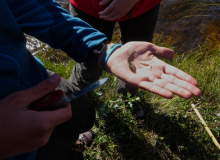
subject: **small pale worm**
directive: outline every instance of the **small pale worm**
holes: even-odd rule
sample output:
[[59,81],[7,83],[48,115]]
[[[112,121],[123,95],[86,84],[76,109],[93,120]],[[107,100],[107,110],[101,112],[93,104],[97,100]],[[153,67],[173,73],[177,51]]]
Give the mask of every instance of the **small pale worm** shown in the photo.
[[[131,59],[131,56],[136,52],[134,51],[128,56],[127,63],[128,61],[128,65],[132,72],[134,69],[134,65]],[[139,63],[145,66],[150,66],[150,69],[153,67],[149,64],[145,62],[141,62]]]

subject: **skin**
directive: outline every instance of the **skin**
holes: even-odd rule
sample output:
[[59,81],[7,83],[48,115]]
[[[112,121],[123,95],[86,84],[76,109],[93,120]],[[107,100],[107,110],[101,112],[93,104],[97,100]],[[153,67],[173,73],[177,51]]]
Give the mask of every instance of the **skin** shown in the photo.
[[[197,88],[198,84],[196,80],[191,76],[184,72],[174,67],[169,65],[155,57],[154,55],[163,57],[167,58],[171,58],[174,56],[174,52],[170,49],[159,47],[149,43],[145,42],[131,42],[124,45],[115,51],[110,57],[107,63],[108,68],[109,66],[109,71],[116,75],[120,79],[132,85],[143,89],[167,98],[173,98],[174,94],[187,99],[191,98],[193,96],[201,96],[201,91]],[[105,5],[110,2],[111,2],[103,11],[99,12],[101,18],[107,20],[116,21],[122,17],[136,4],[137,0],[112,0],[103,0],[98,4]]]
[[60,84],[61,78],[57,73],[51,77],[35,86],[29,89],[13,93],[3,99],[0,100],[0,128],[4,128],[0,130],[0,152],[5,154],[4,155],[0,154],[0,159],[2,159],[24,153],[30,152],[35,150],[40,147],[44,146],[48,141],[51,134],[53,130],[56,126],[65,122],[69,120],[72,116],[71,106],[69,103],[66,107],[53,111],[48,111],[42,112],[32,111],[27,109],[30,104],[40,98],[52,91]]
[[[69,105],[63,108],[53,111],[48,111],[40,112],[28,110],[29,105],[33,102],[39,99],[55,89],[59,85],[61,78],[57,73],[55,75],[33,87],[32,88],[14,93],[0,100],[0,128],[5,128],[0,130],[0,153],[4,153],[4,155],[0,154],[0,159],[11,157],[16,155],[33,151],[40,147],[44,146],[48,141],[53,130],[56,126],[65,122],[71,118],[72,114],[70,103]],[[107,62],[107,70],[112,73],[120,79],[132,85],[167,98],[173,98],[174,94],[187,99],[191,98],[193,96],[200,96],[201,94],[197,81],[191,76],[184,72],[160,60],[154,56],[159,56],[170,59],[174,57],[174,52],[167,48],[159,47],[147,42],[129,42],[114,51],[109,58]],[[105,9],[99,13],[101,18],[108,20],[114,21],[119,19],[125,15],[136,4],[137,0],[113,0]],[[106,50],[113,44],[108,42],[105,48],[98,58],[97,65],[101,68],[101,60]],[[99,5],[104,5],[110,2],[110,0],[101,0]],[[131,72],[128,62],[132,62],[133,68]]]
[[[0,128],[5,128],[0,130],[0,151],[5,155],[0,155],[0,159],[10,157],[16,155],[33,151],[38,148],[43,146],[47,143],[54,128],[58,125],[67,121],[71,118],[72,114],[70,103],[67,107],[52,111],[46,111],[40,112],[28,110],[28,106],[33,102],[39,99],[55,89],[59,85],[61,78],[57,73],[51,77],[35,86],[26,90],[16,92],[0,100]],[[198,83],[193,77],[182,71],[160,60],[156,56],[172,59],[175,53],[170,49],[157,46],[147,42],[130,42],[118,48],[112,53],[107,62],[107,70],[112,73],[120,79],[132,85],[167,98],[173,98],[174,94],[187,99],[191,98],[193,96],[200,96],[201,92],[198,87]],[[101,68],[101,60],[106,50],[114,44],[108,42],[98,59],[97,64]],[[130,69],[128,63],[128,59],[133,62],[134,68],[133,72]]]
[[[107,61],[107,65],[109,72],[111,72],[115,75],[120,79],[134,86],[148,91],[169,99],[173,98],[174,94],[189,100],[193,96],[201,96],[201,90],[197,87],[198,85],[197,81],[193,77],[177,68],[174,67],[162,61],[154,56],[158,56],[170,59],[174,57],[174,51],[170,49],[162,47],[159,47],[153,44],[146,42],[129,42],[114,51]],[[132,72],[130,69],[127,61],[129,56],[134,65],[134,69]],[[103,51],[100,56],[98,60],[98,66],[101,66],[101,57],[104,55]],[[109,43],[106,48],[107,49],[113,44]],[[135,52],[134,54],[130,55],[134,50]]]
[[[133,72],[135,69],[135,65],[133,64],[132,57],[134,56],[135,52],[134,50],[128,57],[127,59],[128,65],[131,71]],[[141,62],[139,63],[145,66],[150,66],[150,70],[151,69],[151,65],[150,65],[145,62]]]
[[100,5],[105,5],[109,3],[110,1],[111,3],[103,10],[104,11],[99,12],[99,18],[100,18],[111,21],[115,21],[121,18],[130,11],[130,9],[139,1],[137,0],[113,0],[112,3],[111,0],[101,0],[99,4]]

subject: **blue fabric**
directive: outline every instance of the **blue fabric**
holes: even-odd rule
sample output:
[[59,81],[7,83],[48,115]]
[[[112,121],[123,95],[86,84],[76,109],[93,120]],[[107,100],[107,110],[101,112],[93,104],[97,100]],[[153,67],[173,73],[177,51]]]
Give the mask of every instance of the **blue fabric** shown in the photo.
[[67,53],[70,57],[74,59],[78,62],[83,62],[87,61],[87,55],[90,49],[93,48],[102,42],[107,39],[105,35],[94,29],[87,23],[78,18],[74,18],[70,15],[68,11],[64,10],[56,1],[52,0],[8,0],[6,1],[14,16],[20,28],[23,32],[35,37],[44,42],[50,45],[51,47],[60,49]]
[[120,44],[116,43],[114,44],[107,50],[106,51],[102,58],[101,63],[101,65],[104,71],[105,70],[107,72],[108,72],[107,67],[107,62],[110,56],[118,47],[123,46]]
[[23,154],[16,156],[4,159],[5,160],[34,160],[35,157],[37,153],[37,150],[34,151],[29,153]]
[[37,57],[35,55],[34,57],[40,64],[44,66],[43,62]]
[[94,29],[89,25],[80,19],[74,18],[55,1],[51,0],[1,0],[0,3],[0,65],[0,99],[8,95],[13,92],[32,87],[48,77],[47,73],[44,67],[40,65],[26,48],[26,38],[23,33],[25,33],[37,38],[51,46],[51,47],[60,49],[67,53],[72,58],[78,62],[89,62],[88,54],[91,49],[96,47],[102,42],[107,39],[105,35]]
[[[78,18],[74,18],[55,1],[53,0],[0,0],[0,89],[0,99],[1,99],[14,92],[29,88],[49,77],[46,70],[43,65],[38,62],[26,47],[26,38],[24,34],[25,33],[37,38],[54,48],[61,49],[78,62],[89,62],[88,54],[91,49],[96,47],[102,42],[107,39],[105,35],[94,29],[89,25]],[[17,158],[22,158],[22,160],[33,159],[35,153],[21,155],[11,158],[17,160]]]

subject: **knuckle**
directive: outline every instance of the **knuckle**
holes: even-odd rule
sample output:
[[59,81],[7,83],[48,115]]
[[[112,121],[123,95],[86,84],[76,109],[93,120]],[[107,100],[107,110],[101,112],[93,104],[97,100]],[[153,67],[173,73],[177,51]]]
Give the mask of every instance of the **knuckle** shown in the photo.
[[71,103],[69,103],[67,107],[71,108],[69,109],[67,109],[65,113],[65,117],[66,121],[70,120],[72,117],[72,113],[73,115],[71,107]]
[[70,120],[72,117],[72,112],[68,112],[67,119],[68,120]]
[[36,134],[34,140],[33,142],[32,140],[31,147],[33,148],[37,148],[42,147],[47,144],[48,140],[49,142],[50,133],[49,135],[47,130],[47,132],[44,132],[45,130],[42,131],[42,129],[41,127],[38,131],[37,129],[37,133],[34,134]]
[[35,133],[45,134],[43,133],[49,132],[47,131],[51,128],[48,122],[41,120],[39,120],[37,124],[36,122],[32,127],[33,130],[37,132]]
[[49,139],[49,136],[43,136],[45,137],[38,138],[35,143],[36,148],[39,148],[44,146],[48,143]]
[[[19,91],[19,92],[12,93],[12,94],[5,98],[3,102],[5,106],[10,106],[19,105],[23,104],[24,101],[25,100],[19,97],[26,97],[25,93],[23,91]],[[13,102],[12,100],[13,98]]]
[[37,123],[33,124],[32,128],[31,128],[33,133],[35,134],[35,138],[31,139],[33,140],[31,143],[31,148],[37,148],[42,147],[47,144],[47,143],[49,140],[49,138],[51,134],[51,129],[52,129],[48,123],[45,123],[45,121],[40,121]]
[[39,137],[35,137],[35,138],[30,144],[30,145],[29,149],[33,151],[37,149],[38,148],[45,146],[48,142],[49,140],[49,136],[37,136]]
[[46,83],[47,82],[42,82],[36,85],[36,86],[39,90],[44,91],[48,89],[47,85],[48,86]]
[[169,83],[168,83],[164,81],[162,85],[163,88],[168,89],[169,87]]
[[47,131],[51,128],[48,122],[45,122],[43,123],[38,126],[38,130],[43,133],[49,132]]

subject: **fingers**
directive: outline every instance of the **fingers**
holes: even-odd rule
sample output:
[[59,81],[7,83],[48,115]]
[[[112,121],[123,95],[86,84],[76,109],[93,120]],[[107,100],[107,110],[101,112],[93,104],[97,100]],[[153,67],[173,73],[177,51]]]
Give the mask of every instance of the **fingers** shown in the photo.
[[24,105],[28,105],[44,96],[55,89],[59,84],[61,80],[61,78],[59,74],[54,74],[54,75],[47,79],[41,82],[35,86],[26,90],[20,91],[19,96],[24,103]]
[[[151,80],[151,83],[172,93],[187,99],[191,98],[193,95],[199,97],[201,94],[201,90],[198,88],[197,87],[198,83],[197,82],[193,77],[178,69],[172,66],[166,64],[165,67],[165,73],[162,73],[159,77],[158,75]],[[158,92],[162,92],[159,90],[154,92],[160,95],[160,93]],[[163,95],[161,95],[161,96],[165,96]],[[156,75],[155,73],[154,76]]]
[[150,82],[144,81],[142,81],[139,85],[139,87],[143,89],[151,92],[166,98],[171,99],[173,98],[173,93],[167,90],[162,88],[162,87],[156,85]]
[[48,126],[56,126],[61,124],[71,119],[72,115],[71,104],[69,103],[66,107],[58,109],[53,111],[50,111],[38,112],[43,115],[40,115],[45,118],[45,122],[48,122],[49,123]]
[[[179,90],[180,87],[183,88],[185,90],[189,91],[190,92],[194,95],[196,96],[200,96],[201,95],[201,91],[194,85],[190,83],[188,83],[188,82],[177,78],[171,75],[163,74],[161,77],[161,78],[170,83],[174,85],[174,86],[172,86],[173,89],[176,88],[176,90],[178,90],[177,92],[182,92]],[[173,87],[175,86],[178,86],[179,88]],[[190,77],[192,78],[191,75]]]
[[174,52],[174,51],[168,48],[156,46],[157,45],[153,45],[152,48],[152,50],[155,56],[156,55],[164,58],[171,59],[173,58],[175,53]]
[[[139,87],[143,89],[167,98],[172,98],[174,94],[187,99],[191,98],[193,95],[197,96],[201,96],[201,91],[197,87],[198,83],[193,77],[178,69],[174,67],[169,65],[155,57],[153,55],[161,56],[167,58],[171,58],[174,56],[174,52],[170,49],[156,46],[150,43],[144,42],[128,42],[119,49],[114,52],[109,59],[107,63],[112,73],[113,73],[120,79],[136,87]],[[136,51],[133,55],[133,64],[135,64],[135,68],[134,73],[130,71],[126,58],[134,51],[134,47]],[[142,64],[142,62],[150,62],[145,64],[151,64],[151,69],[147,66]],[[117,59],[122,59],[120,60],[117,64]],[[124,53],[124,55],[118,53],[120,52]],[[138,66],[139,62],[142,65]]]
[[101,18],[105,16],[105,17],[112,13],[113,11],[113,9],[109,6],[107,7],[103,10],[104,11],[99,12],[100,17],[98,18]]
[[101,0],[99,3],[99,5],[105,5],[111,1],[112,0]]
[[[54,75],[31,88],[13,93],[4,98],[4,100],[0,101],[0,102],[3,106],[6,105],[13,106],[16,108],[26,108],[33,102],[39,99],[55,89],[59,84],[61,80],[61,78],[59,74],[54,74]],[[13,102],[12,100],[13,98]]]
[[128,46],[133,45],[137,47],[139,47],[139,51],[145,52],[147,53],[148,51],[148,54],[159,56],[164,58],[171,59],[173,58],[175,54],[174,51],[168,48],[162,47],[160,47],[148,42],[128,42],[126,45]]
[[[35,101],[52,91],[60,84],[61,78],[59,74],[55,74],[33,87],[27,90],[25,94],[27,95],[28,99],[26,99],[26,103],[30,104],[31,103]],[[54,111],[50,111],[40,112],[47,120],[44,121],[49,122],[50,122],[49,126],[55,126],[63,123],[67,121],[71,118],[72,115],[71,106],[69,103],[68,106]]]
[[194,86],[198,86],[198,82],[191,76],[175,67],[172,66],[167,64],[165,67],[164,73],[167,74],[171,75],[175,77],[188,82],[194,85]]
[[111,9],[110,5],[109,7],[106,8],[106,9],[101,12],[99,12],[99,14],[100,16],[98,17],[106,20],[113,20],[111,21],[117,20],[124,16],[126,14],[121,14],[116,12],[115,10]]
[[[5,148],[6,153],[9,153],[15,155],[28,152],[29,151],[41,147],[47,143],[53,130],[56,126],[61,124],[69,120],[72,116],[71,106],[69,102],[68,106],[54,111],[45,111],[39,112],[26,109],[22,107],[27,106],[34,101],[40,98],[48,93],[52,91],[60,84],[61,78],[57,73],[51,77],[31,88],[11,94],[5,98],[0,100],[1,112],[0,110],[1,115],[0,116],[4,123],[1,123],[1,127],[4,128],[5,132],[0,132],[3,138],[5,136],[5,142],[7,142],[2,144],[7,144]],[[17,144],[21,141],[22,143]]]
[[119,19],[125,15],[123,14],[110,14],[105,16],[103,15],[98,18],[100,18],[111,21],[115,21]]
[[113,6],[116,4],[112,3],[114,4],[111,3],[108,7],[106,7],[103,11],[99,12],[99,18],[101,18],[107,20],[114,21],[119,19],[125,15],[125,13],[120,11]]
[[[186,99],[190,99],[193,95],[195,93],[190,92],[190,91],[183,88],[177,85],[175,85],[164,80],[159,79],[155,79],[155,81],[153,83],[144,81],[139,84],[139,87],[143,89],[147,90],[151,92],[159,95],[166,98],[171,99],[173,98],[173,94],[177,95]],[[195,85],[194,87],[196,88]]]
[[173,93],[186,99],[190,99],[192,97],[192,93],[189,91],[177,85],[175,85],[164,80],[158,79],[157,79],[152,83],[160,87]]
[[145,89],[151,92],[161,96],[165,98],[171,99],[173,98],[173,94],[175,94],[181,97],[188,99],[192,97],[192,93],[180,87],[167,82],[167,81],[159,79],[155,79],[153,83],[149,82],[143,81],[139,84],[140,88]]

